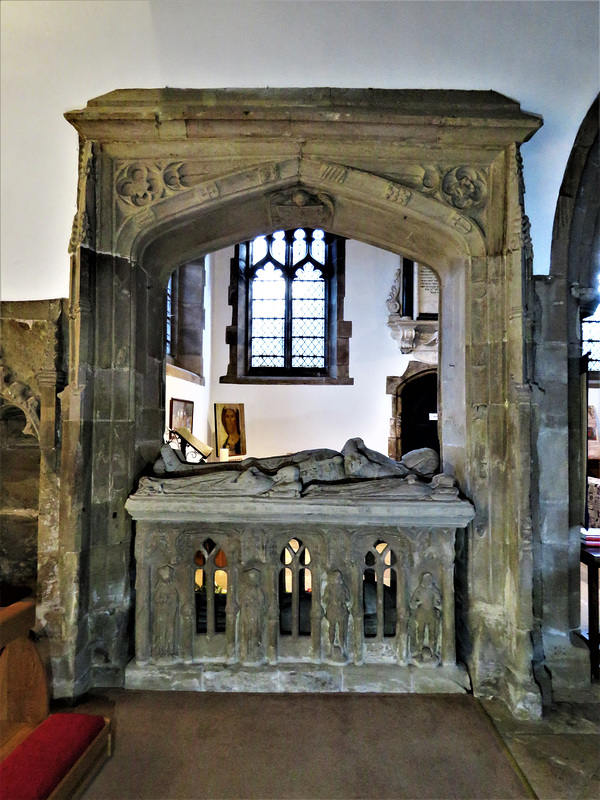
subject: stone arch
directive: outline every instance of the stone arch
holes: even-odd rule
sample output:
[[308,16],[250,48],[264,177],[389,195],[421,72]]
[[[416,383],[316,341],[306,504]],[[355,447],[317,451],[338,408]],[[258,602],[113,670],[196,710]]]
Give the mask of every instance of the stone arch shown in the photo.
[[[484,258],[486,254],[485,238],[477,224],[467,216],[437,200],[376,175],[361,170],[309,160],[270,164],[266,167],[235,171],[210,184],[214,190],[203,184],[179,195],[168,197],[132,216],[118,231],[116,246],[118,254],[140,264],[151,274],[159,269],[161,282],[174,266],[259,234],[272,232],[280,226],[273,213],[271,201],[283,192],[304,191],[325,206],[326,227],[330,232],[356,239],[421,260],[442,276],[455,264],[468,258]],[[286,228],[306,224],[305,208],[289,204],[290,215],[286,220]],[[258,181],[261,170],[273,178],[266,183]]]
[[[152,304],[159,308],[168,277],[175,267],[221,248],[278,229],[271,209],[273,198],[301,190],[326,206],[324,227],[329,231],[413,258],[433,269],[441,283],[440,320],[451,320],[451,331],[462,330],[466,326],[465,311],[466,283],[473,264],[484,260],[486,244],[482,233],[475,222],[439,201],[365,171],[314,161],[294,162],[293,173],[290,162],[272,163],[267,166],[228,173],[210,195],[205,186],[162,200],[158,205],[140,212],[135,237],[119,239],[121,247],[127,244],[130,250],[120,254],[146,274],[149,290],[156,296]],[[445,340],[441,321],[439,351],[453,354],[449,358],[440,360],[440,404],[444,404],[443,422],[453,433],[440,439],[452,440],[454,450],[452,468],[463,481],[466,476],[465,363],[466,352],[462,342]],[[306,225],[304,208],[291,206],[287,223],[291,227]],[[139,327],[145,324],[145,310],[140,307]],[[266,174],[272,179],[266,183],[259,178]],[[137,215],[131,219],[131,231]]]
[[[126,660],[131,526],[123,506],[144,467],[156,457],[162,421],[161,402],[163,292],[171,269],[227,244],[281,227],[272,214],[301,225],[307,208],[320,208],[329,230],[417,259],[438,273],[442,286],[440,370],[445,468],[456,476],[478,511],[469,552],[469,631],[483,640],[471,649],[475,692],[503,691],[514,705],[535,708],[538,701],[528,665],[531,593],[526,580],[530,563],[529,464],[523,448],[529,435],[529,404],[524,348],[522,229],[518,146],[540,127],[540,119],[522,112],[516,102],[490,92],[415,92],[299,89],[209,91],[125,90],[90,101],[89,108],[66,115],[82,137],[78,209],[72,242],[71,349],[69,384],[61,396],[67,436],[62,450],[61,524],[74,558],[68,564],[79,591],[64,600],[66,611],[56,665],[65,676],[62,693],[83,691],[92,682],[121,674]],[[112,621],[111,649],[106,664],[89,663],[104,616]],[[504,588],[508,569],[521,593],[505,603]],[[307,204],[293,204],[289,191],[307,194]],[[492,650],[494,658],[480,659],[477,654]],[[103,588],[100,596],[86,590],[87,586]],[[493,663],[502,664],[502,675],[494,673]]]
[[402,376],[388,376],[386,383],[386,393],[392,397],[392,417],[390,421],[390,437],[388,441],[388,456],[397,460],[402,458],[402,394],[407,385],[418,379],[428,375],[433,375],[437,377],[438,371],[436,365],[411,360]]

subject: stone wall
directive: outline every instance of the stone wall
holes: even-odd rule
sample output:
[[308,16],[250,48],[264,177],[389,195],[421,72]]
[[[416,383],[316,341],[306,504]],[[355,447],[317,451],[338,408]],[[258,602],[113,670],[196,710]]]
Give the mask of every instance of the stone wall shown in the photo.
[[64,309],[66,300],[3,302],[0,307],[0,449],[0,579],[9,583],[27,586],[37,592],[39,600],[51,591],[51,586],[44,580],[56,569],[58,554],[52,543],[52,532],[57,533],[58,483],[57,447],[59,432],[56,415],[57,391],[61,386],[64,373]]

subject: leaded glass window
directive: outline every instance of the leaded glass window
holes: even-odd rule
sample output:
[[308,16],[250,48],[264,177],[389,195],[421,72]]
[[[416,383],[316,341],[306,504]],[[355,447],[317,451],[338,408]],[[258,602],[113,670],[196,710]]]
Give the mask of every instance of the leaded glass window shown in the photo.
[[248,254],[248,371],[269,374],[284,373],[326,374],[328,362],[328,317],[330,282],[332,271],[327,258],[327,236],[324,231],[301,228],[256,237],[245,250]]
[[589,356],[588,365],[588,371],[600,371],[600,305],[592,316],[587,318],[582,321],[582,353]]
[[226,340],[230,347],[227,374],[219,379],[221,383],[352,384],[353,380],[349,376],[349,342],[352,332],[352,324],[344,319],[345,271],[345,238],[320,229],[302,226],[259,236],[236,245],[231,264],[229,303],[232,307],[232,323],[226,330]]

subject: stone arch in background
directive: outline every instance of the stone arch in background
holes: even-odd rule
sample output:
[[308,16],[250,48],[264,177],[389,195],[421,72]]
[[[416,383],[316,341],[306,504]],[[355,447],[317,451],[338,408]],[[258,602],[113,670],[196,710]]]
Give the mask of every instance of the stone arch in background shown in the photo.
[[63,431],[59,546],[64,557],[54,593],[65,609],[61,624],[51,631],[55,696],[75,696],[93,685],[121,685],[130,647],[132,536],[124,505],[142,470],[157,456],[162,430],[162,391],[164,291],[169,273],[177,266],[260,233],[309,224],[407,256],[436,270],[442,285],[439,370],[444,468],[454,473],[477,508],[477,517],[461,543],[463,658],[468,662],[476,694],[497,692],[523,713],[536,713],[540,704],[531,669],[532,531],[529,501],[530,378],[523,356],[528,335],[522,289],[530,279],[530,264],[523,256],[523,213],[518,146],[541,125],[539,118],[521,112],[518,103],[491,92],[388,91],[323,89],[186,91],[188,90],[120,90],[90,101],[86,109],[66,114],[81,136],[78,207],[72,240],[69,383],[62,394]]
[[581,319],[592,314],[600,301],[599,285],[600,257],[600,210],[599,101],[596,97],[583,121],[574,143],[561,186],[554,221],[549,277],[536,276],[533,287],[536,308],[534,342],[535,379],[533,389],[536,410],[533,443],[534,464],[541,477],[534,498],[537,521],[539,555],[535,577],[536,661],[545,668],[538,670],[539,680],[546,683],[550,677],[555,697],[559,700],[561,689],[585,687],[589,684],[589,656],[576,634],[580,624],[580,527],[584,522],[586,466],[586,442],[585,376],[582,372]]

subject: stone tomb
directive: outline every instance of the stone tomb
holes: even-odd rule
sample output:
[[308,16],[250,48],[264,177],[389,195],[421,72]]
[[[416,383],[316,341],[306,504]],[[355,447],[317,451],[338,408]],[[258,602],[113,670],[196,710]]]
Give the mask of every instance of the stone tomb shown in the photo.
[[[136,659],[127,668],[126,685],[131,688],[269,691],[463,691],[470,686],[466,671],[456,664],[454,566],[456,528],[464,528],[475,515],[472,504],[459,498],[451,476],[437,475],[427,484],[404,466],[366,449],[360,440],[350,440],[340,455],[330,451],[312,451],[285,458],[248,460],[239,465],[208,465],[190,476],[142,478],[138,491],[128,500],[127,509],[136,521]],[[365,452],[376,456],[377,464],[364,457]]]

